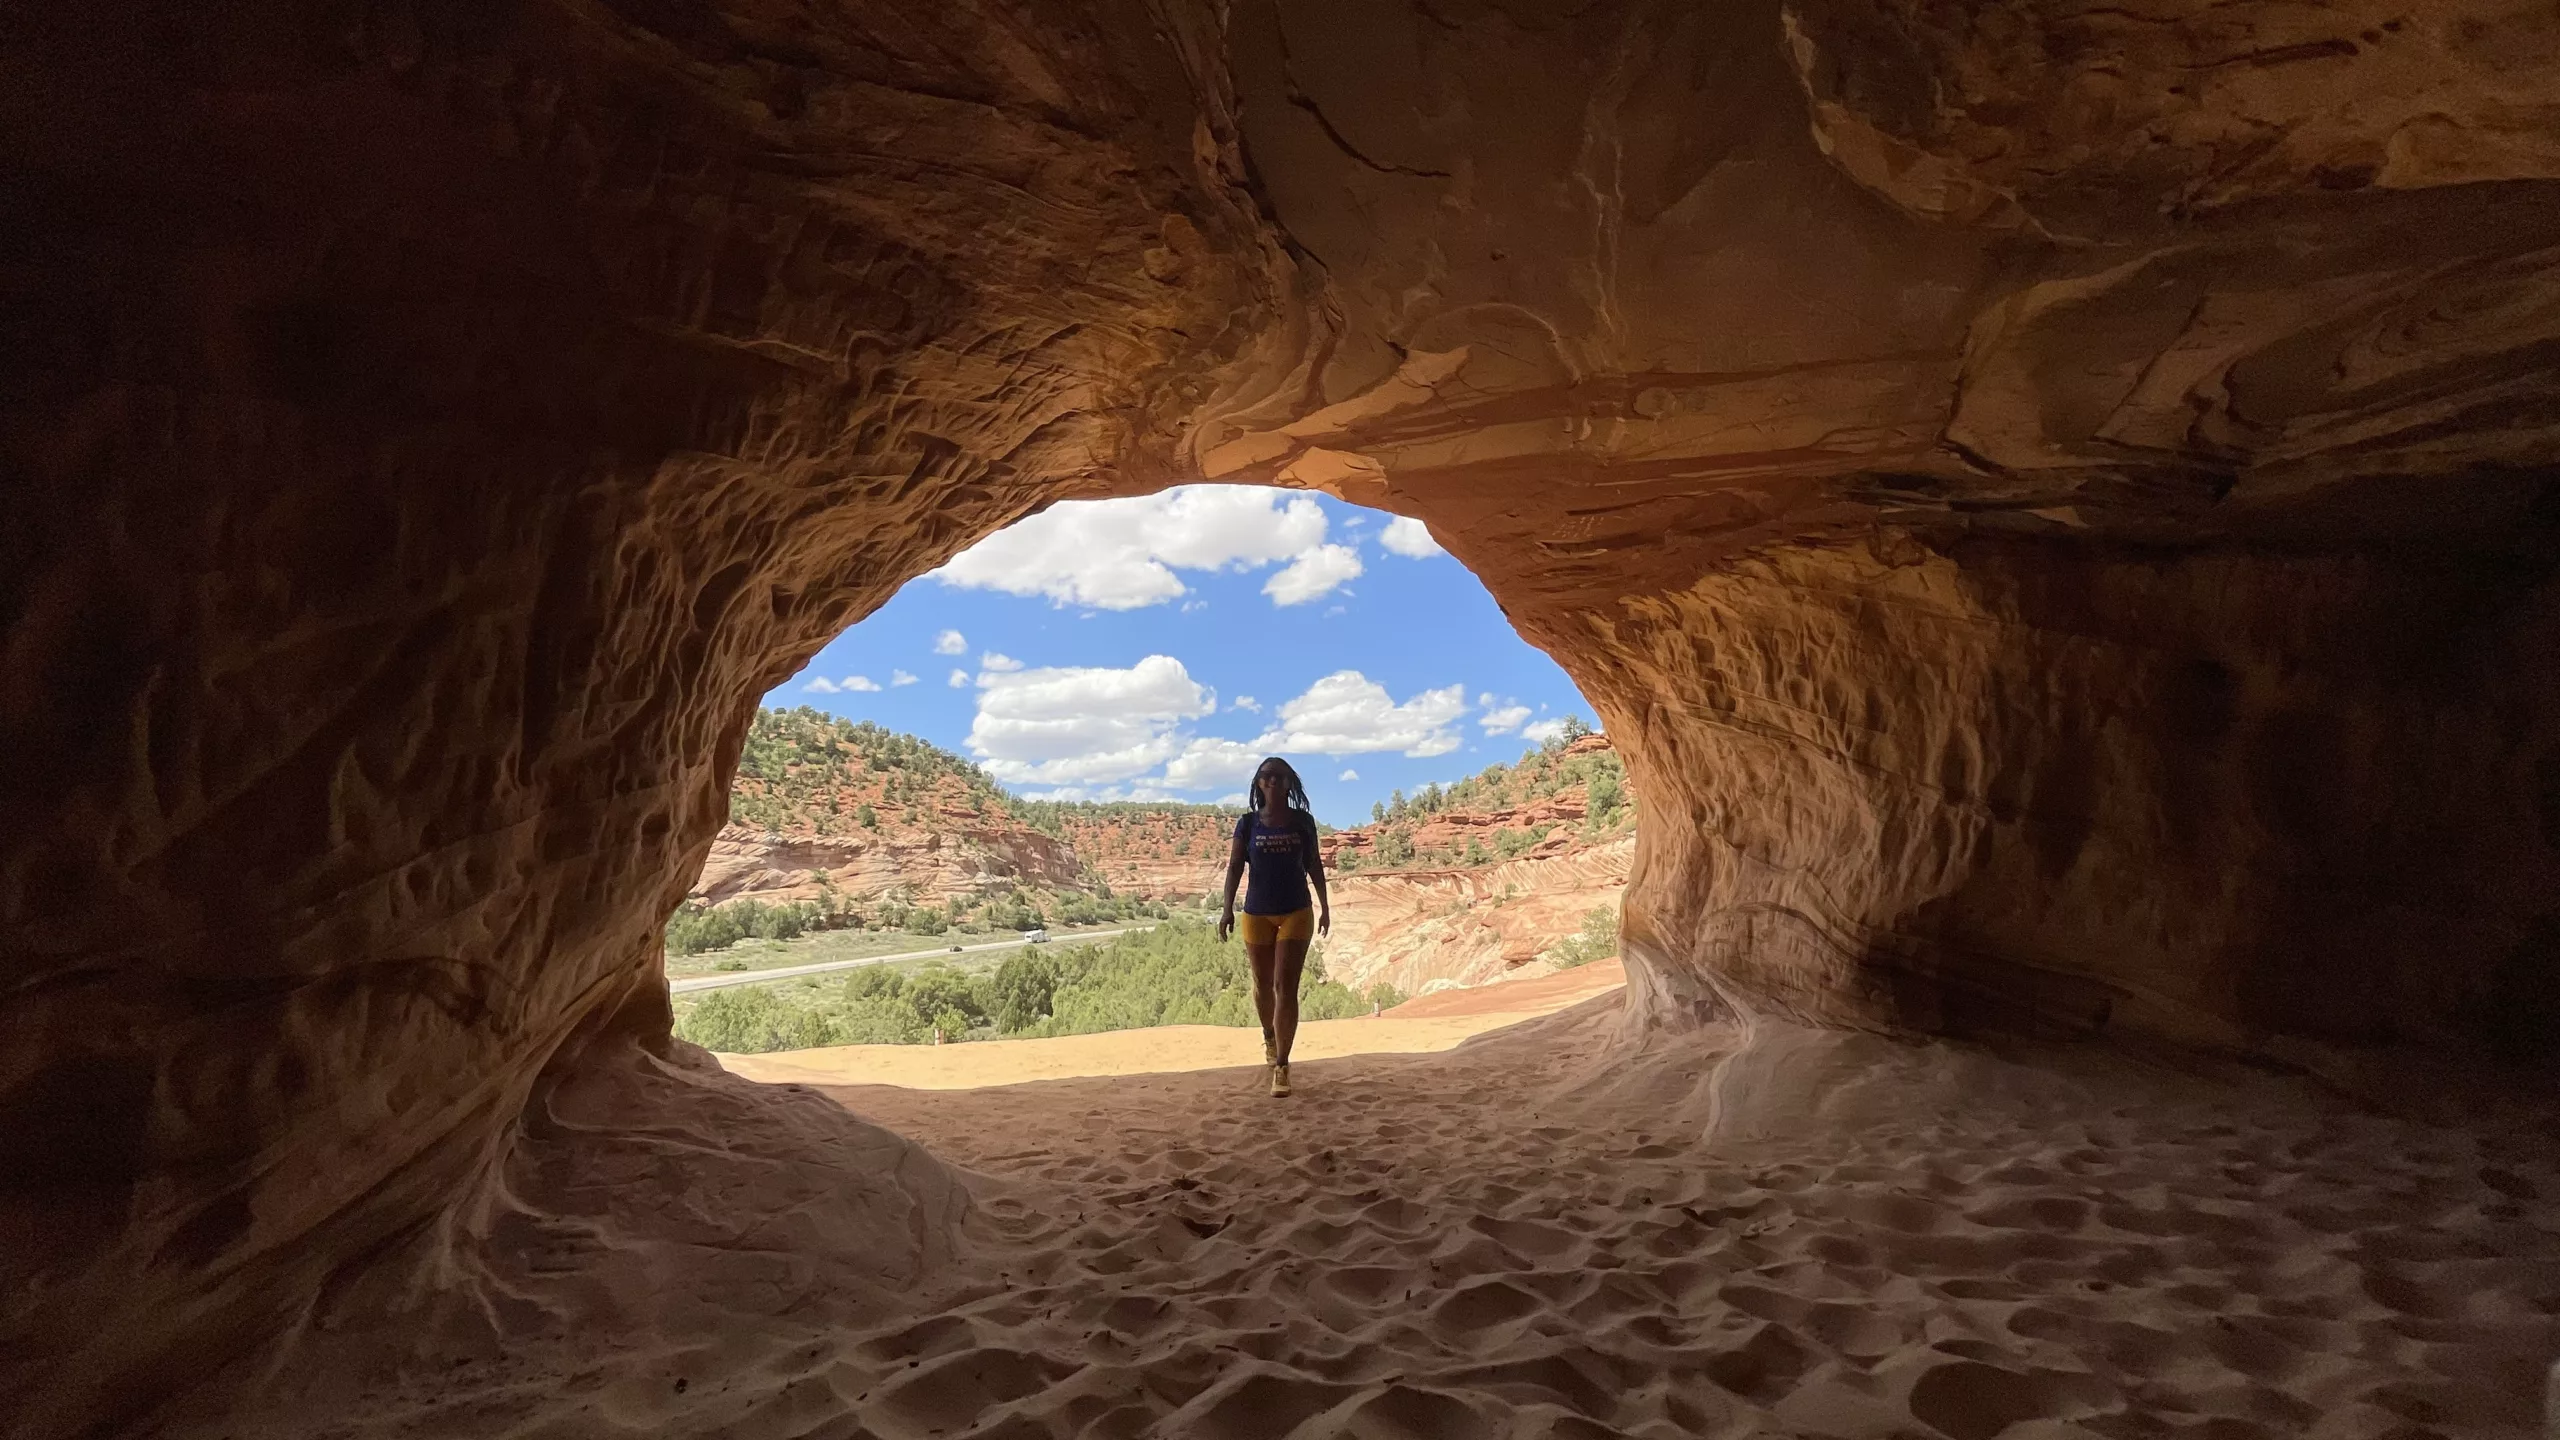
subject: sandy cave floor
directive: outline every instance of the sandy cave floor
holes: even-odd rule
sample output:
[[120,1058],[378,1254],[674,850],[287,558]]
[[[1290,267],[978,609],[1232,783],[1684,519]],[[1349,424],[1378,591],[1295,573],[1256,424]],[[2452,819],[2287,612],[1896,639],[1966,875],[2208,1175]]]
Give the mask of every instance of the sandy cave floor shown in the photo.
[[[640,1206],[641,1222],[540,1220],[514,1281],[475,1292],[517,1339],[377,1382],[307,1351],[300,1378],[343,1376],[338,1400],[273,1393],[277,1417],[208,1433],[412,1440],[417,1436],[716,1436],[755,1440],[958,1440],[1778,1436],[1977,1440],[2088,1436],[2236,1440],[2538,1436],[2542,1369],[2560,1353],[2560,1177],[2545,1111],[2432,1125],[2374,1115],[2290,1078],[2175,1074],[2094,1049],[2013,1056],[1771,1025],[1632,1037],[1615,992],[1437,1053],[1302,1060],[1293,1099],[1268,1098],[1259,1066],[1018,1083],[966,1090],[794,1083],[767,1109],[733,1079],[673,1080],[699,1107],[681,1127],[604,1128],[564,1192]],[[874,1245],[838,1208],[888,1182],[940,1199],[902,1220],[938,1259],[875,1285],[828,1256]],[[779,1122],[814,1140],[846,1122],[825,1100],[929,1146],[966,1189],[880,1131],[817,1164],[721,1161],[704,1138]]]
[[[984,1176],[974,1225],[977,1280],[926,1316],[853,1337],[823,1374],[847,1416],[815,1433],[893,1437],[1414,1437],[1635,1435],[2389,1437],[2534,1435],[2543,1365],[2560,1352],[2560,1198],[2547,1147],[2531,1129],[2464,1133],[2366,1116],[2291,1082],[2208,1083],[2094,1058],[2058,1069],[1812,1031],[1686,1037],[1671,1054],[1614,1055],[1615,997],[1442,1054],[1302,1063],[1295,1099],[1265,1098],[1255,1069],[1064,1081],[961,1093],[842,1086],[830,1095]],[[771,1396],[739,1393],[730,1434],[803,1433],[758,1420]]]

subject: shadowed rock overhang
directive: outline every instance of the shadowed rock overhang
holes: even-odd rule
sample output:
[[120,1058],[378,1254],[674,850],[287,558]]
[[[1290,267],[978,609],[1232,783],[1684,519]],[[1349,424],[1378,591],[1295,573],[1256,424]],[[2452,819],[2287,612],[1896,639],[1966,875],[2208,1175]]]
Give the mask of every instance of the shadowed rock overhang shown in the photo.
[[1673,1028],[1736,1009],[1880,1030],[2122,1035],[2342,1066],[2378,1044],[2530,1056],[2560,1037],[2560,389],[2560,20],[2514,0],[2082,3],[1246,0],[1228,7],[1022,0],[192,7],[132,0],[12,14],[0,50],[0,484],[0,950],[11,998],[0,1014],[0,1366],[45,1435],[148,1405],[174,1361],[226,1354],[368,1253],[466,1216],[563,1104],[706,1103],[673,1074],[656,932],[710,845],[754,699],[908,579],[1043,504],[1206,479],[1312,487],[1425,520],[1598,707],[1646,801],[1625,924],[1637,1016]]

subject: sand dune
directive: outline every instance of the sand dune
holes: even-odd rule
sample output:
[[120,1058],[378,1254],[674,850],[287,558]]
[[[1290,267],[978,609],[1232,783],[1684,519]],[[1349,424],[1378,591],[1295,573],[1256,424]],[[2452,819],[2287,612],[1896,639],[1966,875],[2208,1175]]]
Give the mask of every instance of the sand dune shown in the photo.
[[980,1286],[846,1346],[863,1425],[885,1436],[1493,1437],[1634,1435],[2318,1437],[2527,1436],[2536,1433],[2541,1367],[2560,1346],[2560,1176],[2533,1128],[2426,1129],[2358,1113],[2292,1082],[2184,1078],[2101,1057],[2047,1056],[2031,1067],[1960,1049],[1774,1027],[1687,1038],[1635,1060],[1608,1057],[1614,998],[1437,1055],[1308,1063],[1293,1101],[1262,1098],[1253,1070],[1074,1081],[948,1096],[869,1086],[827,1093],[980,1173]]
[[[772,1168],[739,1134],[664,1133],[622,1167],[638,1196],[652,1171],[712,1178],[672,1245],[664,1217],[577,1221],[578,1248],[517,1269],[493,1314],[524,1316],[504,1347],[237,1433],[285,1436],[719,1436],[750,1440],[1277,1440],[1512,1440],[1775,1435],[1910,1440],[2531,1438],[2546,1364],[2560,1349],[2560,1175],[2541,1113],[2422,1124],[2369,1114],[2289,1079],[2174,1074],[2101,1052],[1992,1053],[1766,1025],[1630,1038],[1615,993],[1436,1053],[1308,1060],[1290,1101],[1262,1095],[1258,1067],[1076,1078],[937,1092],[913,1085],[791,1086],[793,1125],[822,1138],[821,1096],[931,1147],[956,1173],[878,1144],[837,1172]],[[853,1246],[882,1243],[881,1219],[842,1218],[883,1183],[904,1187],[919,1269],[865,1278]],[[975,1045],[925,1058],[985,1065],[1025,1046]],[[705,1074],[705,1107],[739,1082]]]

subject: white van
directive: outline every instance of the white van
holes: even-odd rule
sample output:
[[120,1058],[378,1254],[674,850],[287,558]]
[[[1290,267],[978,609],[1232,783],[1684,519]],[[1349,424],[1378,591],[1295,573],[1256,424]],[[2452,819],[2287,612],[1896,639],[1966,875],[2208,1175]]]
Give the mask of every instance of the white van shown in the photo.
[[1051,937],[1045,929],[1033,929],[1023,933],[1023,938],[1027,943],[1038,944],[1049,942]]

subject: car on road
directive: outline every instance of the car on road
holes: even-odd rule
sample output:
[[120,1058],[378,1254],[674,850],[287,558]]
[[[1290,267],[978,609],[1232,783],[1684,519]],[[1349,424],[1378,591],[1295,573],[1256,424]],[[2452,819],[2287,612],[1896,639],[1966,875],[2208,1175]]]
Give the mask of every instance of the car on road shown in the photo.
[[953,944],[948,947],[949,952],[958,953],[964,951],[964,946],[960,944]]
[[1023,933],[1023,938],[1027,943],[1036,944],[1048,943],[1051,938],[1048,932],[1044,929],[1033,929]]

